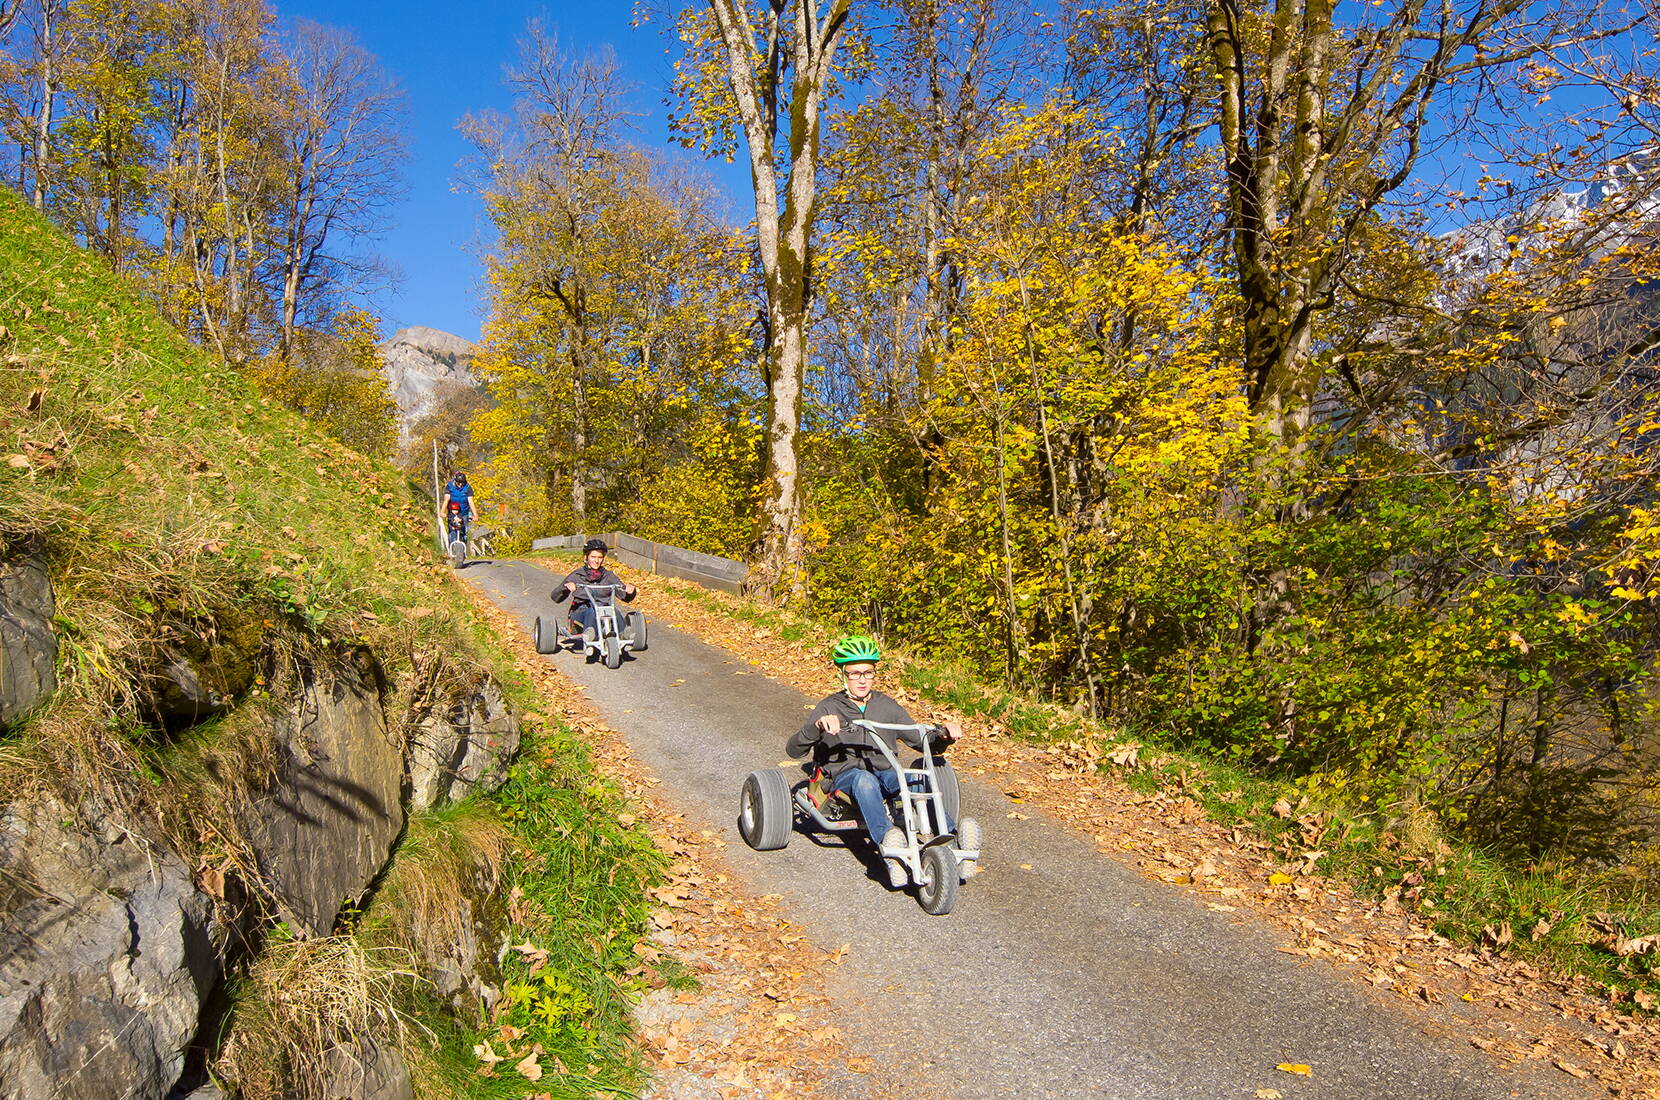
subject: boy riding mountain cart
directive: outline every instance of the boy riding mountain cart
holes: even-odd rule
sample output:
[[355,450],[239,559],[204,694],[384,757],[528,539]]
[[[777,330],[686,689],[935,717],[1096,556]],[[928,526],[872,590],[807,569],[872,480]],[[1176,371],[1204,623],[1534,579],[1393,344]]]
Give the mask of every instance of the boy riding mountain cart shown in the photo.
[[[904,887],[907,869],[892,857],[907,845],[906,833],[892,820],[887,803],[900,794],[899,779],[890,762],[889,752],[897,758],[900,741],[920,750],[926,736],[933,752],[962,737],[961,725],[953,722],[933,727],[918,727],[898,701],[874,688],[881,652],[870,637],[855,635],[836,642],[830,656],[842,675],[844,688],[821,701],[803,726],[786,742],[786,751],[793,760],[811,755],[817,770],[807,795],[817,806],[839,794],[854,804],[871,840],[883,856],[891,887]],[[981,844],[980,827],[972,818],[958,824],[948,818],[933,823],[934,835],[958,833],[956,848],[977,852]],[[925,790],[925,780],[913,775],[910,790]],[[913,727],[905,730],[885,730],[881,726]],[[889,754],[875,743],[881,737]]]
[[571,633],[589,633],[595,629],[595,611],[582,586],[615,585],[625,603],[631,601],[637,596],[637,589],[604,566],[604,559],[609,548],[601,539],[591,539],[584,545],[585,564],[570,573],[553,592],[554,603],[558,603],[568,597],[573,598],[568,618]]

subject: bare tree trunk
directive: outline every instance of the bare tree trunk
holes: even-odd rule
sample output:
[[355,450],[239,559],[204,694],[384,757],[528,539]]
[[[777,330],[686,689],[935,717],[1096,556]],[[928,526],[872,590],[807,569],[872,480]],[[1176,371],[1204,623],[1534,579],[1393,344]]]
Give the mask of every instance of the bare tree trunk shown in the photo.
[[588,399],[585,357],[574,349],[571,355],[573,400],[573,457],[570,494],[573,513],[580,529],[586,517],[588,483],[586,455],[588,444]]
[[42,59],[41,100],[35,131],[34,154],[33,207],[44,213],[49,182],[50,134],[56,94],[55,49],[54,37],[57,0],[42,0]]
[[0,37],[8,32],[21,12],[22,0],[5,0],[0,3]]
[[227,251],[224,272],[226,288],[224,327],[233,333],[243,333],[245,327],[242,322],[243,306],[241,279],[241,255],[237,236],[233,230],[235,201],[230,191],[230,169],[226,146],[226,131],[228,124],[226,116],[230,60],[228,52],[220,59],[218,77],[218,107],[215,122],[215,150],[221,210],[225,223],[224,231]]
[[[845,29],[851,0],[831,0],[821,20],[811,0],[773,0],[770,23],[760,36],[765,47],[757,51],[757,35],[742,0],[709,0],[727,57],[727,73],[744,129],[756,202],[757,241],[766,292],[769,345],[767,349],[768,417],[766,440],[768,475],[762,506],[763,537],[751,570],[750,589],[766,597],[804,594],[798,440],[805,370],[808,359],[807,319],[812,295],[810,237],[814,217],[822,100],[830,81],[834,53]],[[779,134],[779,92],[789,66],[787,186],[781,211],[774,144]],[[756,72],[758,60],[767,72]]]
[[1061,545],[1061,564],[1080,667],[1085,677],[1088,710],[1092,717],[1096,715],[1099,702],[1087,618],[1080,600],[1072,562],[1071,518],[1062,506],[1060,485],[1038,357],[1031,336],[1030,303],[1026,281],[1022,274],[1019,281],[1025,328],[1025,345],[1040,433],[1050,486],[1051,513]]

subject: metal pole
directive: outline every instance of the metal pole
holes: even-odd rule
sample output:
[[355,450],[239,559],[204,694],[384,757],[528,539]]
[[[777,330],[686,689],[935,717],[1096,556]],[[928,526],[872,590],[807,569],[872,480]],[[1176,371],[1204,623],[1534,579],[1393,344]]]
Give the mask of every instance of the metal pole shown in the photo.
[[433,443],[433,467],[436,535],[438,539],[440,553],[446,552],[443,512],[442,502],[440,498],[440,490],[438,452],[438,443],[435,437]]

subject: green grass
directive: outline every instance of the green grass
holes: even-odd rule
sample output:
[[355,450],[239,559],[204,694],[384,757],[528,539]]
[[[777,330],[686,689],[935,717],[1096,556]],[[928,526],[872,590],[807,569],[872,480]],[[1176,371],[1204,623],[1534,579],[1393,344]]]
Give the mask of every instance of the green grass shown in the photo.
[[[511,915],[505,941],[512,946],[502,962],[504,1001],[489,1020],[467,1027],[412,989],[410,1013],[438,1038],[420,1067],[430,1091],[470,1097],[521,1100],[530,1084],[511,1067],[534,1047],[541,1047],[540,1063],[550,1071],[531,1090],[570,1100],[608,1093],[621,1097],[636,1095],[646,1077],[631,1035],[631,1005],[641,990],[635,947],[645,936],[650,910],[645,891],[660,883],[664,861],[641,828],[620,825],[625,798],[613,782],[595,775],[583,745],[566,727],[552,726],[541,730],[525,747],[504,789],[485,806],[451,807],[411,824],[422,850],[454,851],[454,822],[487,813],[505,827],[516,854],[496,888]],[[504,1060],[485,1078],[475,1047],[485,1044]],[[408,865],[389,874],[391,893],[412,888],[396,880]],[[387,921],[371,908],[366,932]],[[503,1025],[523,1033],[503,1040]],[[423,872],[417,855],[413,874]]]

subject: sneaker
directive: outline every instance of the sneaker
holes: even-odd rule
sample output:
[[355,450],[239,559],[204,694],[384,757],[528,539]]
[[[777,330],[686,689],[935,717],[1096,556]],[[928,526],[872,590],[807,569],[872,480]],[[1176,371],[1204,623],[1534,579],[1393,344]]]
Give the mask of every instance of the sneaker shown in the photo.
[[888,853],[903,850],[906,846],[906,836],[903,830],[896,826],[890,826],[883,837],[879,849],[880,853],[886,857],[883,861],[889,886],[893,889],[902,889],[908,884],[909,876],[904,860],[888,856]]
[[897,826],[891,826],[884,835],[879,846],[884,853],[894,850],[903,850],[906,846],[906,839],[904,831]]
[[[981,851],[983,842],[983,836],[981,826],[975,818],[964,818],[958,825],[955,847],[960,851]],[[960,862],[963,879],[970,877],[977,871],[977,859],[967,859]]]

